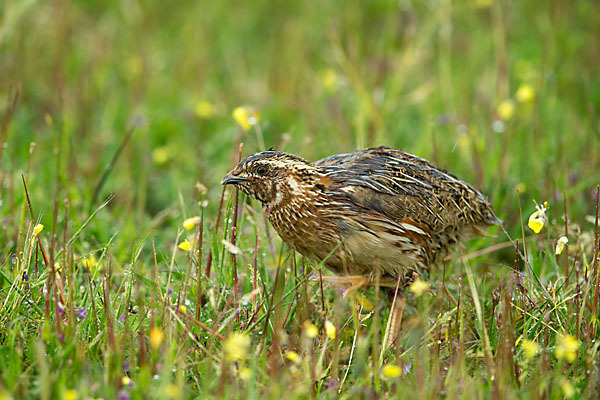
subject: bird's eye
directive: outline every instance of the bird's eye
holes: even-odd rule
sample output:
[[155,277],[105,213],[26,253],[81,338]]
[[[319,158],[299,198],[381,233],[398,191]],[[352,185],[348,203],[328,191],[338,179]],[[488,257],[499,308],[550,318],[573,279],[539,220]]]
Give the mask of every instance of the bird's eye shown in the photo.
[[256,173],[260,175],[265,175],[267,172],[267,168],[264,166],[260,166],[256,169]]

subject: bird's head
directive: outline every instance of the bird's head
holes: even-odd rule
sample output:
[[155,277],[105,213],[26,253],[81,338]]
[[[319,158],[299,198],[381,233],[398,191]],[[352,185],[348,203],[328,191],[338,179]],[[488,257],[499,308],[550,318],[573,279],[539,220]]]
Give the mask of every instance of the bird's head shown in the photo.
[[243,159],[233,170],[223,177],[221,184],[225,185],[230,184],[235,185],[246,194],[260,201],[265,205],[270,204],[276,205],[294,196],[302,195],[302,187],[314,181],[318,174],[318,169],[314,165],[299,157],[287,153],[270,150],[252,154]]

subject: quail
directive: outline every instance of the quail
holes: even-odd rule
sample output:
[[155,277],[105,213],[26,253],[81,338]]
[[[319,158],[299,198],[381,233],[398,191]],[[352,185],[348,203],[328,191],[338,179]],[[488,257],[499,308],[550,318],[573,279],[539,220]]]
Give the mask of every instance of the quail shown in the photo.
[[[268,219],[285,243],[306,257],[321,262],[335,274],[328,281],[347,287],[346,293],[364,286],[377,284],[392,287],[408,285],[413,279],[437,264],[460,242],[476,235],[483,235],[489,226],[500,223],[482,192],[448,172],[415,155],[384,146],[331,156],[312,163],[292,154],[270,150],[249,155],[224,177],[221,183],[235,185],[246,194],[261,202]],[[401,308],[392,306],[391,341],[396,335],[396,331],[402,312]]]

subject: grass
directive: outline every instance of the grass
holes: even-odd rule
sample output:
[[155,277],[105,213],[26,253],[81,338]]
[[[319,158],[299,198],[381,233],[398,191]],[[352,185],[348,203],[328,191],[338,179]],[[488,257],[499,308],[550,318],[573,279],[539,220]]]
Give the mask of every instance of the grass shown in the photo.
[[[0,107],[3,111],[0,153],[0,399],[21,398],[337,398],[395,397],[400,398],[596,398],[600,391],[598,307],[599,290],[597,204],[600,179],[600,90],[597,43],[600,13],[592,1],[491,1],[253,2],[200,2],[196,3],[8,0],[0,5]],[[258,204],[221,187],[218,181],[243,155],[260,150],[262,143],[312,159],[383,143],[415,153],[475,184],[486,193],[522,256],[499,228],[490,231],[491,237],[473,241],[425,278],[431,287],[419,296],[406,288],[407,303],[398,348],[386,350],[382,345],[390,305],[375,287],[347,297],[311,276],[329,272],[287,249],[261,215]],[[232,110],[243,105],[259,110],[258,123],[246,132],[232,119]],[[528,217],[536,210],[534,201],[550,205],[540,234],[528,228]],[[569,239],[560,256],[554,250],[561,235]],[[182,223],[196,216],[189,231]],[[188,239],[190,252],[177,247]]]

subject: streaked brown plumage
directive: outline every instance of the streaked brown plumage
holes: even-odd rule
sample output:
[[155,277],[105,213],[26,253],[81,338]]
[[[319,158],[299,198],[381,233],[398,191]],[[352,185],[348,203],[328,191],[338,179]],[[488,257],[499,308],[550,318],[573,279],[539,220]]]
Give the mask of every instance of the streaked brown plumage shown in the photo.
[[250,155],[222,179],[222,184],[236,184],[243,192],[262,202],[270,222],[285,242],[302,254],[325,265],[336,274],[351,277],[347,282],[354,289],[371,282],[378,267],[381,281],[395,283],[399,278],[402,284],[408,284],[415,273],[419,274],[441,260],[455,244],[473,235],[483,233],[488,226],[498,222],[488,202],[478,190],[444,170],[437,168],[427,161],[405,152],[382,146],[329,157],[312,163],[294,155],[275,151],[266,151]]

